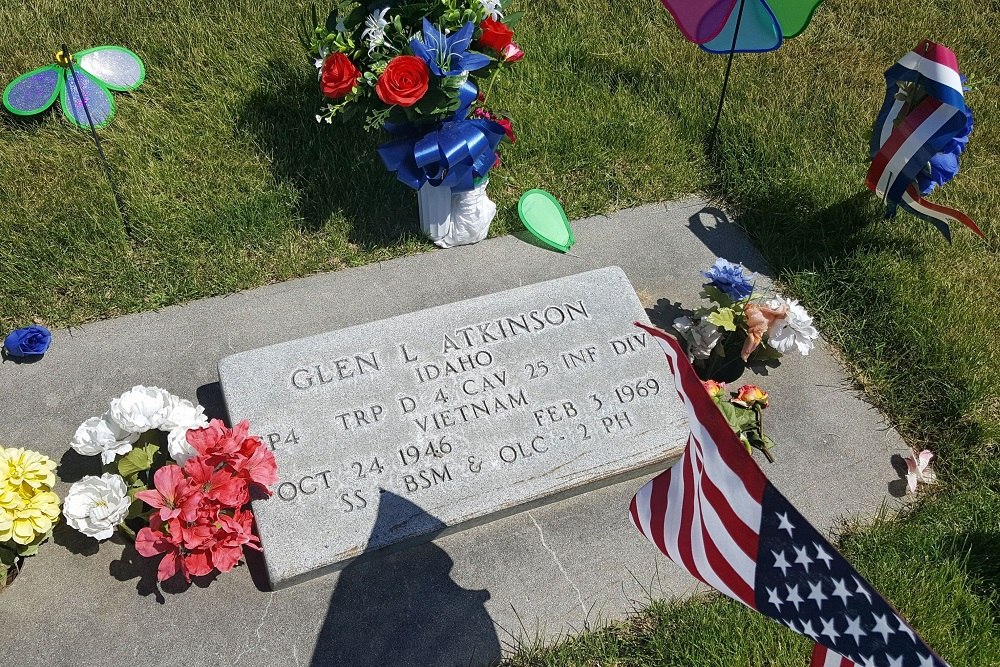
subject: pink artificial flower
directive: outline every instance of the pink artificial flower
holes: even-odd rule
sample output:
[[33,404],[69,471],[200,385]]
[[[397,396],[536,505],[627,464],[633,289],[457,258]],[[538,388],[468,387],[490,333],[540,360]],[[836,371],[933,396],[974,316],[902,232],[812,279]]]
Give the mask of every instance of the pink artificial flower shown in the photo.
[[[235,467],[237,474],[241,480],[270,497],[272,493],[268,487],[277,483],[278,479],[278,468],[273,453],[261,443],[251,455],[238,457]],[[244,500],[240,507],[248,501]],[[233,504],[234,508],[239,507]]]
[[512,128],[512,124],[510,120],[506,118],[498,118],[494,120],[503,127],[506,137],[510,140],[512,144],[516,142],[516,137],[514,133]]
[[[230,463],[234,455],[240,452],[244,442],[248,439],[249,421],[245,420],[239,423],[232,429],[227,428],[221,420],[213,419],[207,427],[189,430],[187,434],[188,443],[202,456],[206,457],[206,463],[215,468],[220,464]],[[260,439],[252,436],[255,441]]]
[[199,456],[189,459],[184,466],[184,472],[188,475],[191,485],[195,488],[205,497],[218,502],[229,508],[237,508],[249,501],[247,481],[240,477],[235,476],[225,467],[217,469],[206,462],[204,457]]
[[157,568],[157,580],[161,582],[168,580],[179,572],[183,574],[186,580],[191,581],[181,554],[181,537],[182,533],[179,520],[175,518],[164,522],[157,513],[150,517],[150,525],[141,529],[136,536],[135,545],[137,552],[144,557],[154,557],[160,554],[165,554]]
[[907,465],[908,471],[906,475],[908,489],[910,493],[916,493],[918,482],[929,484],[935,483],[937,478],[935,473],[930,467],[930,462],[934,455],[930,450],[924,449],[918,454],[914,453],[904,459]]
[[246,546],[261,551],[259,540],[252,532],[252,514],[248,511],[238,510],[233,517],[225,514],[219,516],[219,530],[217,534],[217,541],[212,549],[212,563],[222,572],[228,572],[236,566],[242,557],[242,547]]
[[511,42],[499,52],[505,63],[513,63],[522,59],[525,54],[516,43]]
[[157,470],[154,474],[154,489],[144,491],[136,493],[136,498],[140,499],[152,507],[159,509],[159,518],[163,521],[171,520],[179,516],[189,521],[196,511],[200,498],[198,493],[192,489],[181,468],[176,465],[167,465]]
[[745,363],[749,357],[760,344],[763,337],[773,322],[784,317],[787,312],[787,307],[782,304],[780,308],[774,309],[762,304],[756,304],[752,302],[747,302],[744,307],[744,312],[747,324],[747,336],[741,352],[741,357]]

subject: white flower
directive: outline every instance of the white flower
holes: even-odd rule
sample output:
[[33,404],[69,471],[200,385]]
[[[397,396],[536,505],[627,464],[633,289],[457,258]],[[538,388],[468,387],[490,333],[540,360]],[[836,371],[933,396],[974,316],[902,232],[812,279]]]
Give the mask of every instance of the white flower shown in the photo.
[[159,428],[163,430],[172,430],[179,427],[202,427],[208,425],[208,420],[204,413],[203,406],[194,404],[190,401],[169,394],[168,411]]
[[501,4],[500,0],[479,0],[479,1],[486,13],[486,16],[498,21],[504,16],[501,10]]
[[132,448],[133,443],[138,439],[140,434],[124,431],[106,412],[104,416],[89,418],[79,426],[70,445],[74,450],[83,455],[88,456],[100,455],[102,464],[106,465],[112,462],[116,456],[128,453]]
[[937,480],[935,472],[930,467],[930,462],[934,455],[930,450],[924,449],[918,454],[914,453],[905,459],[908,471],[906,475],[908,489],[910,493],[916,493],[918,481],[927,484],[934,484]]
[[67,522],[71,527],[88,536],[100,540],[106,539],[112,536],[117,525],[123,521],[130,505],[126,483],[122,477],[106,473],[100,477],[86,476],[72,485],[64,500],[63,514]]
[[124,430],[134,433],[142,433],[149,430],[159,428],[168,414],[171,406],[172,395],[164,390],[154,387],[146,387],[139,384],[112,401],[108,416]]
[[768,345],[784,354],[796,349],[804,356],[809,354],[819,336],[818,331],[812,325],[812,319],[803,307],[799,305],[797,300],[777,296],[767,302],[767,306],[774,309],[779,309],[783,304],[787,310],[784,318],[774,320],[768,330]]
[[204,414],[204,408],[185,399],[181,399],[175,396],[171,396],[172,402],[170,411],[161,425],[161,430],[169,430],[168,439],[168,452],[173,460],[182,465],[190,458],[197,455],[197,451],[187,442],[186,437],[188,430],[202,428],[208,425],[208,419]]
[[386,43],[385,36],[385,29],[389,22],[385,19],[389,6],[379,9],[375,9],[370,16],[367,17],[365,23],[366,27],[361,36],[366,40],[369,47],[369,55],[371,55],[374,49]]
[[707,320],[701,320],[697,324],[689,317],[683,316],[676,319],[673,324],[674,328],[681,333],[687,342],[689,360],[709,358],[714,348],[721,338],[723,331]]

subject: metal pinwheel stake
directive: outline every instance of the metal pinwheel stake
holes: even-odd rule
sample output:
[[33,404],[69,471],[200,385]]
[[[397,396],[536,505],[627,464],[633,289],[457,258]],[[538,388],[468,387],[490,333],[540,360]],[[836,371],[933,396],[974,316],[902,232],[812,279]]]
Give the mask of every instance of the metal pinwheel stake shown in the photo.
[[710,150],[714,145],[728,86],[734,53],[765,52],[778,49],[785,39],[793,38],[804,30],[821,0],[662,0],[686,39],[700,45],[704,51],[719,54],[729,54],[717,111],[709,137]]
[[48,110],[58,97],[64,118],[78,127],[90,130],[103,168],[127,233],[130,232],[124,203],[115,183],[97,131],[110,123],[115,113],[115,106],[111,91],[133,91],[145,80],[145,68],[140,58],[130,50],[116,46],[99,46],[72,54],[64,43],[55,55],[56,63],[29,72],[12,81],[4,90],[3,102],[8,111],[19,116],[31,116]]

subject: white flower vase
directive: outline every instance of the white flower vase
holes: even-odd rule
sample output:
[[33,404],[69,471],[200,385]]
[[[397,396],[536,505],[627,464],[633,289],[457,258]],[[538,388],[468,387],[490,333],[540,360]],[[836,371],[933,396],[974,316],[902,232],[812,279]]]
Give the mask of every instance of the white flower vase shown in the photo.
[[496,205],[486,194],[487,179],[469,191],[453,192],[450,187],[426,184],[418,190],[420,222],[422,233],[438,246],[443,248],[476,243],[486,238],[491,223],[497,211]]

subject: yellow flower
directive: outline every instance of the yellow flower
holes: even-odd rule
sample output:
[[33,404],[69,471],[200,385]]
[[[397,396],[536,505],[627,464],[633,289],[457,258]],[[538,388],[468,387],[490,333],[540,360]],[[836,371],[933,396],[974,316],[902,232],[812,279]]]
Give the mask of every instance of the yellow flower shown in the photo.
[[56,466],[55,462],[40,453],[22,448],[0,448],[0,489],[6,488],[19,491],[22,495],[29,497],[37,490],[43,487],[47,491],[54,483],[54,470]]
[[59,513],[59,500],[55,493],[48,491],[41,491],[24,500],[20,506],[14,509],[0,508],[0,542],[12,540],[16,543],[24,545],[30,544],[38,537],[49,532],[58,519]]

